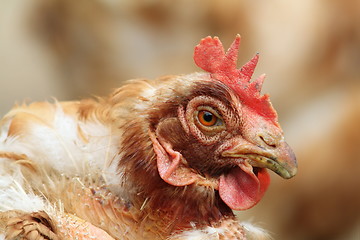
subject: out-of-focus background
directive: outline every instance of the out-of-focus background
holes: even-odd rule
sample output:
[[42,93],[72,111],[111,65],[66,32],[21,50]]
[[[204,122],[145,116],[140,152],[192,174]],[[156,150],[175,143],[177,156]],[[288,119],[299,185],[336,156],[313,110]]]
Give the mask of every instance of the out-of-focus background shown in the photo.
[[123,80],[141,77],[154,78],[162,75],[188,73],[199,70],[192,61],[193,48],[203,36],[218,35],[227,48],[238,32],[242,35],[239,66],[251,58],[256,52],[260,52],[261,58],[255,74],[268,73],[262,92],[268,92],[277,111],[288,142],[297,154],[299,165],[299,174],[293,179],[286,181],[277,176],[272,176],[273,182],[263,200],[253,209],[239,213],[240,218],[254,223],[270,231],[274,239],[311,240],[360,240],[360,0],[320,0],[316,1],[258,0],[249,1],[233,0],[138,0],[50,0],[1,0],[0,5],[0,115],[5,114],[16,102],[58,99],[63,100],[77,99],[94,95],[104,95],[122,84]]

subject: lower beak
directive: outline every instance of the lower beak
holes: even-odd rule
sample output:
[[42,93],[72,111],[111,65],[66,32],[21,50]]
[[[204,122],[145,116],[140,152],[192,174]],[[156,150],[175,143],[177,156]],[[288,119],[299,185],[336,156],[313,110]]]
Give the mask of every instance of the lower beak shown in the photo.
[[254,146],[249,147],[249,146],[244,147],[244,145],[240,144],[230,149],[223,152],[221,156],[225,157],[235,158],[239,159],[240,158],[247,161],[254,167],[267,168],[273,171],[282,177],[286,179],[291,178],[296,175],[297,171],[297,163],[295,155],[293,151],[285,141],[282,141],[279,145],[273,148],[269,149],[265,149]]

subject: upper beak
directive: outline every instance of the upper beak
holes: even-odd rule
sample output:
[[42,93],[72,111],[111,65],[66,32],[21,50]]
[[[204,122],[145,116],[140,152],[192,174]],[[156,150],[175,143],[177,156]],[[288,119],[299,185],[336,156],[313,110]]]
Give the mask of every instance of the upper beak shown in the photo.
[[287,179],[291,178],[296,175],[297,171],[297,163],[296,158],[294,153],[287,143],[282,140],[274,147],[270,147],[266,148],[253,145],[249,143],[245,144],[242,142],[229,149],[224,151],[222,154],[223,157],[239,158],[247,161],[254,167],[268,168],[284,178]]

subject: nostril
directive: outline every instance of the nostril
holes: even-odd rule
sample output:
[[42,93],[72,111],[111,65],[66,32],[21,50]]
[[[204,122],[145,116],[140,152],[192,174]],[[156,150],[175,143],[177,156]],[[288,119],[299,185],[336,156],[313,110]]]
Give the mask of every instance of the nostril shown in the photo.
[[261,135],[259,135],[259,137],[263,143],[267,144],[266,145],[271,147],[274,148],[276,147],[276,145],[272,140],[272,139],[265,138]]

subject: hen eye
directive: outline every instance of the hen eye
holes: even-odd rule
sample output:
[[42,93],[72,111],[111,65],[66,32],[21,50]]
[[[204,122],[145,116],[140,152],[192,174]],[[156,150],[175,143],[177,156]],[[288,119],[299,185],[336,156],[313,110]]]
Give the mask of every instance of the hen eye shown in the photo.
[[210,127],[211,126],[215,126],[213,125],[217,124],[220,119],[212,113],[211,112],[202,110],[203,111],[199,111],[198,116],[199,121],[202,125]]

